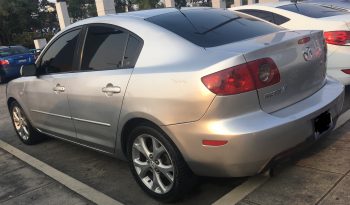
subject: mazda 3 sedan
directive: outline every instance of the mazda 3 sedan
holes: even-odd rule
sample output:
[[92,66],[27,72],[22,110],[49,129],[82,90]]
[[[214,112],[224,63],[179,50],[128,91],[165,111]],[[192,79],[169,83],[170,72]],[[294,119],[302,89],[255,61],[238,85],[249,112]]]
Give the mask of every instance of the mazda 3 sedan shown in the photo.
[[326,48],[322,31],[289,31],[245,14],[209,8],[190,8],[182,9],[166,8],[92,18],[73,24],[55,36],[41,53],[35,65],[22,67],[22,78],[10,82],[7,87],[7,100],[14,126],[21,140],[26,144],[34,144],[43,139],[43,134],[73,142],[129,161],[132,174],[145,192],[159,200],[168,201],[176,200],[195,185],[195,176],[234,177],[254,175],[264,170],[277,156],[310,139],[314,141],[332,130],[343,103],[343,85],[326,76]]

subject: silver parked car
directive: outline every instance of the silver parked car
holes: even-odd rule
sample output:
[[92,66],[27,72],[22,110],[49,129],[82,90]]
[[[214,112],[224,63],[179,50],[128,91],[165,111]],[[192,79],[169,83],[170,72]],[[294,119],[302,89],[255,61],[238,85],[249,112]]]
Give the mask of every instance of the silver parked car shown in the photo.
[[192,187],[196,175],[222,177],[236,177],[254,175],[262,171],[281,154],[310,139],[314,141],[331,130],[342,107],[344,86],[326,76],[326,49],[322,31],[290,31],[241,13],[208,8],[192,8],[176,9],[172,8],[133,12],[88,19],[69,26],[53,38],[40,55],[35,65],[22,67],[22,77],[9,83],[7,89],[8,106],[19,138],[26,144],[32,144],[41,140],[43,134],[73,142],[129,161],[131,170],[137,182],[149,194],[157,199],[167,201],[176,200]]

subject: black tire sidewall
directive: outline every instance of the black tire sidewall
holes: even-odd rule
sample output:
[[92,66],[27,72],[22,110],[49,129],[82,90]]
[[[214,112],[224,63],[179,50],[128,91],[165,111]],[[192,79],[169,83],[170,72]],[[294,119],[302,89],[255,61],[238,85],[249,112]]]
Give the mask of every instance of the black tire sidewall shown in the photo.
[[[177,200],[182,197],[183,194],[187,192],[185,189],[192,186],[184,186],[185,182],[182,180],[186,180],[187,177],[182,176],[192,176],[192,173],[187,166],[182,157],[182,156],[173,143],[168,137],[165,133],[154,127],[149,125],[141,125],[134,129],[130,134],[127,143],[127,156],[129,163],[130,168],[133,175],[138,184],[141,186],[144,191],[154,198],[161,201],[166,202],[171,202]],[[132,155],[132,147],[135,139],[142,134],[148,134],[156,138],[166,149],[170,157],[174,167],[174,182],[173,186],[170,191],[164,194],[159,194],[154,192],[147,187],[142,181],[138,175],[133,164]]]

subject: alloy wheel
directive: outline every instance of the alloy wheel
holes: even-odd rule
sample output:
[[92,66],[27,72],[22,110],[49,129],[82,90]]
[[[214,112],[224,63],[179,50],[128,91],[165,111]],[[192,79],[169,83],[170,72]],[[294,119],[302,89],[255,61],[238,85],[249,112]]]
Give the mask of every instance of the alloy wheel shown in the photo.
[[27,120],[22,111],[18,106],[14,106],[12,112],[12,116],[15,127],[16,130],[21,138],[25,141],[29,140],[30,134]]
[[136,138],[133,144],[132,153],[132,157],[133,165],[135,169],[138,176],[141,180],[149,189],[158,194],[164,194],[170,191],[174,184],[174,165],[169,154],[164,145],[158,140],[154,137],[148,134],[142,134]]

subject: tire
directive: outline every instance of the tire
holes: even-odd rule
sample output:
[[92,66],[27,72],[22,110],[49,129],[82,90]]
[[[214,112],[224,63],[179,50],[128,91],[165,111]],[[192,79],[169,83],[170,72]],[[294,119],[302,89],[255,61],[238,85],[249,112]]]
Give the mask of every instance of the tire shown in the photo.
[[20,140],[25,144],[29,145],[33,145],[38,143],[42,141],[45,137],[40,133],[31,125],[22,108],[16,101],[15,101],[11,103],[10,108],[10,113],[13,125],[16,132]]
[[[152,197],[160,201],[167,202],[173,202],[180,199],[191,190],[196,185],[197,179],[192,172],[184,160],[181,154],[173,143],[169,140],[168,136],[155,126],[143,124],[131,131],[127,143],[127,154],[131,171],[135,179],[144,191]],[[154,151],[153,145],[155,145],[157,151]]]

